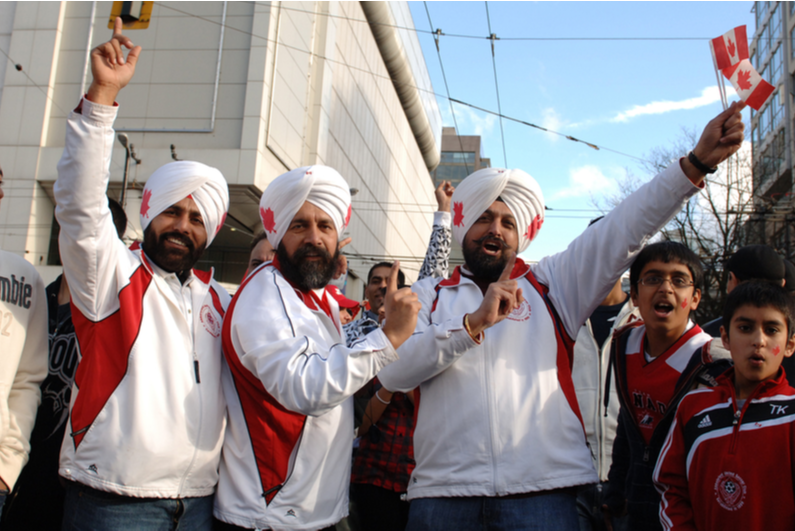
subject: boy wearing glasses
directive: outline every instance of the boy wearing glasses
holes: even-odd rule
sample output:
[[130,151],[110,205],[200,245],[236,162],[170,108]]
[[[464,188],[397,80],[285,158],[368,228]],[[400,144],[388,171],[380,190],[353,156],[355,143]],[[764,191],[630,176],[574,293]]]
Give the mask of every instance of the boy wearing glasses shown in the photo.
[[652,482],[652,473],[659,453],[680,400],[699,380],[706,384],[712,383],[707,364],[712,362],[709,342],[711,338],[689,319],[690,312],[696,310],[700,301],[703,270],[698,257],[685,245],[675,242],[662,242],[650,245],[639,253],[630,270],[631,295],[633,304],[638,307],[643,321],[631,324],[616,332],[611,353],[621,407],[604,509],[607,526],[610,530],[612,517],[628,513],[628,529],[661,529],[658,513],[660,498]]

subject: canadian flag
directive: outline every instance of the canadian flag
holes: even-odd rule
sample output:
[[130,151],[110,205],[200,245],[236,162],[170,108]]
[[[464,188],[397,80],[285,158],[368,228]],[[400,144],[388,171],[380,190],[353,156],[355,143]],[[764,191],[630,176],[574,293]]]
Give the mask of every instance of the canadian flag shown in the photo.
[[722,36],[711,40],[711,48],[716,61],[717,67],[720,70],[732,67],[741,61],[749,58],[749,54],[746,31],[746,25],[734,28]]
[[744,59],[735,66],[725,69],[721,72],[730,80],[738,95],[747,105],[758,111],[772,93],[774,91],[774,87],[763,79],[748,60]]

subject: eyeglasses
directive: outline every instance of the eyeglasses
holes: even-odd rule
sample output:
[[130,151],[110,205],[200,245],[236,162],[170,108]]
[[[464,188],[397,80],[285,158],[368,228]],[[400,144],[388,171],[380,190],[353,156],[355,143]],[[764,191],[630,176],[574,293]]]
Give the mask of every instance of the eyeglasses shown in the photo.
[[652,275],[639,279],[639,283],[648,287],[659,287],[666,281],[670,282],[673,288],[678,289],[684,289],[693,286],[694,282],[682,277],[663,277]]

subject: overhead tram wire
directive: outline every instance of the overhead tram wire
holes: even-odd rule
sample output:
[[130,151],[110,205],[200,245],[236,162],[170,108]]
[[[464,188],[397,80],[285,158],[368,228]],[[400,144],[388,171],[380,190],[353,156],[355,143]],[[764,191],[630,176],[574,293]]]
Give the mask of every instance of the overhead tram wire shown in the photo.
[[[511,41],[709,41],[712,37],[501,37],[500,40]],[[279,8],[289,11],[324,16],[354,22],[365,23],[369,24],[368,20],[355,18],[342,15],[336,15],[328,13],[319,13],[312,11],[289,7],[283,4]],[[378,23],[377,25],[424,34],[436,35],[436,31],[430,31],[409,27],[382,23]],[[490,36],[448,33],[440,33],[439,35],[447,37],[473,39],[490,40]],[[261,5],[270,5],[270,3],[254,2],[254,4]]]
[[[464,153],[463,143],[458,128],[453,102],[451,98],[448,84],[441,56],[438,35],[442,32],[437,28],[434,39],[441,71],[443,78],[449,104],[454,124],[456,135],[458,139],[461,152]],[[427,1],[423,2],[431,29],[433,33],[433,26],[427,3]],[[465,170],[467,175],[471,173],[469,170],[468,163],[465,156],[461,155],[464,157]]]
[[[344,66],[351,70],[363,72],[376,78],[380,78],[395,83],[390,76],[379,74],[370,70],[353,66],[344,61],[329,58],[319,54],[279,41],[275,41],[262,36],[197,15],[185,11],[163,3],[156,3],[158,7],[170,10],[216,25],[274,44],[327,61]],[[583,140],[522,120],[505,115],[453,98],[449,94],[445,95],[420,87],[414,86],[417,90],[457,103],[497,116],[501,116],[507,120],[513,121],[543,131],[557,135],[572,141],[582,143],[594,149],[608,151],[643,162],[652,162],[641,158]],[[440,31],[434,34],[445,35]],[[453,112],[454,122],[456,116]],[[427,13],[427,1],[425,4]],[[428,12],[429,20],[430,24],[430,16]],[[314,13],[320,15],[323,13]]]
[[495,33],[493,33],[490,21],[490,16],[489,12],[488,1],[484,1],[485,5],[488,27],[491,43],[491,50],[495,87],[497,97],[498,111],[499,114],[501,138],[504,158],[504,167],[508,168],[506,147],[501,106],[496,63],[495,48],[495,41],[498,39]]

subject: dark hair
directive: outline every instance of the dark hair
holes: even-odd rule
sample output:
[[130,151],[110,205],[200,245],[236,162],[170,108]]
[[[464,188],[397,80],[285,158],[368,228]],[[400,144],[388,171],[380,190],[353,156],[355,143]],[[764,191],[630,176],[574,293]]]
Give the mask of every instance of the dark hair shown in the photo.
[[793,326],[793,318],[795,314],[795,309],[792,298],[785,288],[772,282],[752,280],[740,284],[732,290],[727,299],[723,314],[723,325],[728,335],[732,318],[737,310],[742,306],[749,305],[759,308],[772,308],[780,312],[784,315],[787,327],[787,337],[791,338],[795,330]]
[[251,242],[250,247],[250,252],[253,251],[256,246],[263,240],[267,240],[267,232],[263,230],[264,231],[260,232],[254,236]]
[[[382,267],[391,268],[393,263],[387,262],[379,262],[371,267],[368,273],[367,280],[367,284],[369,285],[372,276],[375,269]],[[401,269],[398,272],[398,286],[405,286],[405,276]]]
[[121,204],[112,198],[108,198],[108,205],[111,212],[112,218],[118,237],[121,239],[126,231],[127,222],[128,218]]
[[695,289],[702,289],[703,277],[704,276],[701,262],[697,255],[685,245],[679,242],[665,241],[646,246],[636,257],[630,268],[630,285],[636,289],[643,269],[647,264],[653,261],[660,261],[666,263],[677,262],[686,266],[689,270],[691,274]]

